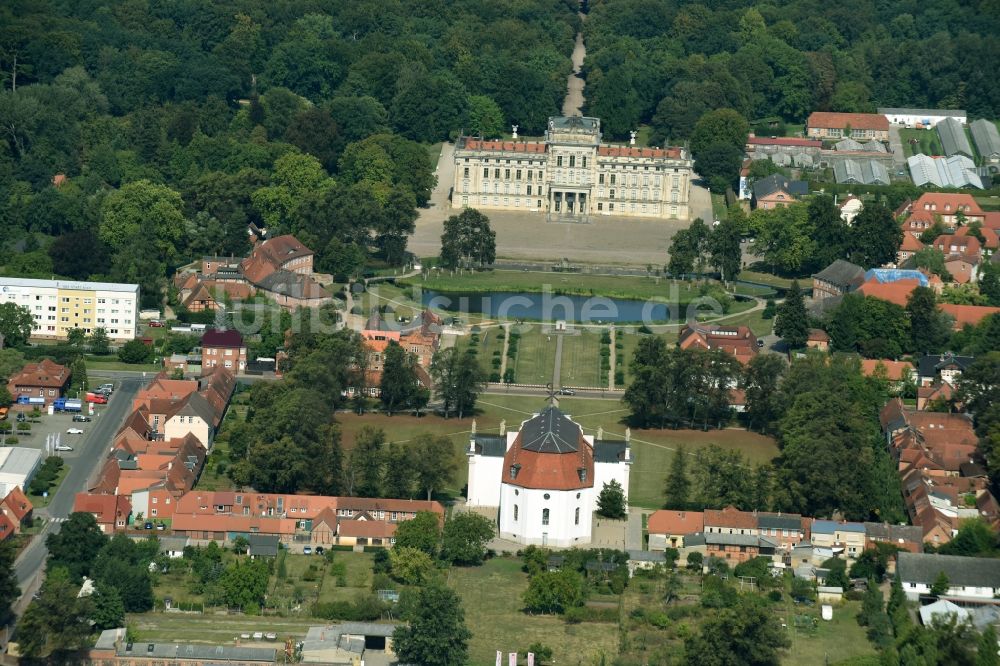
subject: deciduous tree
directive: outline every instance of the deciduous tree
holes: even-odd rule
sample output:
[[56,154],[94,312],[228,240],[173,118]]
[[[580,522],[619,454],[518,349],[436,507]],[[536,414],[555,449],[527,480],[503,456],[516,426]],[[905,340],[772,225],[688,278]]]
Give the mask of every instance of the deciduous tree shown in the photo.
[[440,583],[419,588],[412,593],[414,597],[404,618],[408,623],[398,626],[393,636],[393,647],[401,662],[430,666],[464,666],[468,661],[468,641],[472,636],[465,624],[464,615],[458,595],[451,589]]
[[809,335],[809,323],[804,301],[804,297],[797,281],[793,281],[791,286],[786,295],[785,299],[777,308],[777,316],[775,324],[775,333],[785,341],[791,349],[796,349],[804,347]]
[[21,306],[11,302],[0,303],[0,332],[3,336],[5,346],[19,347],[26,344],[36,322],[27,306]]
[[495,523],[482,515],[470,512],[462,512],[446,521],[443,532],[442,553],[442,558],[454,564],[463,566],[478,565],[482,563],[486,554],[486,546],[496,533]]

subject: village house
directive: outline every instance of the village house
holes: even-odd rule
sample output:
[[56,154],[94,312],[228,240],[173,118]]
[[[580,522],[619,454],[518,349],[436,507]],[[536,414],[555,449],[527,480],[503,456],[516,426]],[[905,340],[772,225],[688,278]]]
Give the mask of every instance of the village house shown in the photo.
[[710,324],[701,324],[693,322],[688,322],[680,333],[678,346],[682,349],[722,350],[745,365],[759,352],[758,339],[748,326],[729,327]]
[[727,561],[731,566],[763,556],[773,558],[778,550],[778,543],[772,538],[749,534],[733,533],[709,533],[705,532],[706,556],[719,558]]
[[202,351],[202,371],[219,366],[223,367],[235,374],[242,374],[246,368],[247,358],[247,348],[239,331],[232,329],[223,330],[209,329],[203,335],[200,343]]
[[918,526],[900,525],[885,523],[864,522],[866,537],[866,548],[874,548],[876,543],[885,543],[913,553],[920,553],[923,549],[922,531]]
[[684,511],[658,510],[649,516],[647,526],[650,550],[665,550],[665,548],[685,548],[685,535],[704,532],[704,514],[699,511]]
[[1000,307],[968,305],[960,305],[945,303],[937,305],[941,311],[953,318],[954,322],[952,327],[957,331],[961,330],[966,326],[978,326],[986,317],[1000,313]]
[[880,376],[889,381],[891,386],[895,388],[900,388],[908,381],[917,381],[917,372],[911,364],[905,361],[898,361],[887,359],[861,359],[861,366],[862,374],[867,377]]
[[845,137],[861,140],[873,139],[879,141],[889,141],[889,121],[884,115],[876,114],[821,112],[813,112],[809,117],[806,124],[806,133],[809,138],[835,141]]
[[806,348],[813,349],[823,352],[828,352],[831,340],[830,336],[822,329],[810,328],[806,343]]
[[897,565],[897,573],[908,599],[915,600],[924,595],[929,595],[931,589],[942,573],[948,578],[949,587],[944,599],[975,601],[983,603],[996,603],[995,599],[1000,596],[1000,559],[918,553],[899,553]]
[[75,498],[73,512],[89,513],[94,516],[101,531],[105,534],[111,534],[117,531],[124,530],[127,526],[132,513],[131,505],[127,497],[116,495],[96,495],[85,493],[78,493]]
[[741,511],[732,506],[728,506],[722,510],[715,510],[705,509],[704,514],[704,528],[706,536],[712,534],[723,534],[758,535],[757,519],[753,513]]
[[761,537],[766,537],[775,542],[781,550],[790,551],[801,543],[809,541],[809,519],[804,519],[800,514],[769,513],[762,512],[756,514],[758,532]]
[[[990,258],[1000,247],[1000,237],[995,229],[985,226],[981,226],[977,232],[982,236],[981,247],[983,259]],[[966,236],[971,234],[972,230],[969,225],[959,227],[955,232],[956,236]]]
[[944,225],[949,228],[957,228],[957,217],[960,212],[967,223],[975,220],[984,221],[985,217],[983,211],[972,195],[963,193],[953,193],[925,192],[911,205],[910,210],[914,214],[921,211],[927,214],[940,216]]
[[31,524],[33,515],[33,505],[23,491],[18,485],[11,489],[0,503],[0,513],[11,522],[15,534],[20,532],[23,527]]
[[923,386],[928,386],[939,381],[955,385],[964,370],[974,362],[975,358],[971,356],[956,355],[950,352],[940,354],[926,355],[920,358],[918,368],[919,383]]
[[925,248],[924,244],[912,233],[904,233],[902,241],[897,252],[897,264],[902,265],[912,257]]
[[28,398],[43,398],[46,405],[51,403],[57,398],[63,395],[70,381],[70,368],[58,364],[48,359],[44,359],[37,363],[28,363],[20,371],[9,379],[7,387],[12,399],[16,402],[20,396]]
[[833,557],[843,555],[850,559],[855,559],[865,550],[866,534],[865,527],[862,523],[830,521],[813,519],[810,528],[812,547],[831,551]]
[[847,261],[841,259],[837,259],[823,270],[813,276],[813,299],[818,300],[839,296],[852,292],[862,285],[865,279],[865,272],[863,268]]
[[808,183],[800,180],[790,180],[777,173],[753,182],[753,207],[768,210],[788,206],[808,194]]
[[949,382],[937,382],[926,386],[918,386],[917,391],[917,410],[924,410],[936,402],[948,402],[952,400],[954,393],[954,388]]

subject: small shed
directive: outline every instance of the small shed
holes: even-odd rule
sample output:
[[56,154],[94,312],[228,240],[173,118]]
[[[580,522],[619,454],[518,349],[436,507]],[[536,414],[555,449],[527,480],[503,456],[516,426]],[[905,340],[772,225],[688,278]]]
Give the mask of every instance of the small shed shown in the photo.
[[818,599],[821,604],[825,603],[830,604],[839,603],[842,601],[844,592],[842,587],[836,586],[820,586],[817,591],[818,593]]

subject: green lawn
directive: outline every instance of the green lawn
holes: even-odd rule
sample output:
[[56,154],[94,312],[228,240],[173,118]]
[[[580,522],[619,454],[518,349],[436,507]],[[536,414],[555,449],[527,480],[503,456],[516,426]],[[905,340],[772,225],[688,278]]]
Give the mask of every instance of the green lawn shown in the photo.
[[[727,219],[728,215],[728,209],[725,202],[725,196],[721,194],[713,193],[711,195],[713,213],[716,219],[721,221]],[[710,221],[706,221],[708,224]]]
[[495,662],[496,651],[525,653],[532,643],[541,642],[553,649],[553,664],[565,665],[611,663],[618,652],[618,632],[616,624],[598,623],[568,624],[556,616],[528,615],[521,611],[521,596],[527,587],[527,575],[521,571],[520,560],[500,558],[489,561],[481,567],[449,569],[448,583],[461,596],[467,625],[472,633],[469,658],[469,666],[492,666]]
[[143,371],[157,373],[163,368],[160,365],[154,364],[128,364],[117,360],[117,357],[107,357],[114,360],[106,360],[93,357],[87,355],[85,362],[87,368],[88,378],[91,374],[98,375],[103,371]]
[[629,501],[630,505],[648,508],[662,508],[665,498],[664,487],[668,469],[674,454],[679,447],[683,446],[688,454],[692,454],[698,449],[714,444],[722,448],[739,450],[754,464],[770,462],[779,452],[773,439],[737,428],[715,431],[685,430],[632,430],[632,454],[635,461],[631,467]]
[[451,276],[444,273],[431,276],[425,281],[420,278],[409,278],[404,282],[432,290],[459,293],[463,292],[480,293],[505,291],[539,293],[547,288],[553,293],[585,295],[599,295],[613,298],[675,300],[687,302],[698,296],[697,289],[682,283],[673,286],[669,279],[650,277],[568,274],[550,272],[533,272],[493,270]]
[[519,384],[546,384],[552,381],[553,375],[556,341],[554,336],[544,334],[541,327],[532,326],[530,330],[522,333],[519,340],[515,365],[515,382]]
[[563,343],[560,381],[563,386],[584,387],[594,387],[607,386],[607,374],[601,375],[600,370],[600,350],[602,346],[600,332],[596,329],[582,329],[580,335],[563,335]]
[[158,641],[204,643],[234,645],[241,633],[274,632],[278,634],[278,641],[283,643],[287,638],[302,639],[310,627],[323,622],[307,616],[290,618],[249,616],[208,615],[185,613],[169,613],[156,612],[141,614],[128,614],[127,619],[136,632],[139,641]]
[[775,287],[786,289],[791,286],[792,280],[787,278],[783,278],[769,273],[749,270],[742,270],[737,279],[769,285]]
[[[793,645],[783,653],[782,664],[813,664],[838,663],[857,657],[867,656],[877,654],[872,645],[868,640],[864,628],[857,624],[856,616],[860,609],[860,602],[847,602],[841,606],[834,606],[833,620],[829,621],[820,620],[815,632],[808,632],[794,629],[791,621],[787,621],[789,637]],[[820,617],[819,606],[803,609],[797,608],[789,603],[787,612],[783,609],[776,609],[776,613],[787,620],[797,614]]]
[[[943,154],[941,147],[940,138],[935,129],[927,130],[904,128],[899,129],[901,142],[903,143],[904,153],[907,157],[920,153],[930,155],[939,155]],[[911,140],[917,140],[917,145],[911,144]]]
[[752,312],[740,314],[723,320],[721,325],[732,326],[748,325],[756,336],[768,335],[773,331],[774,319],[766,320],[763,317],[763,309]]
[[[338,601],[352,601],[360,594],[370,593],[373,575],[373,554],[364,552],[360,553],[343,551],[336,551],[334,555],[334,567],[339,562],[343,562],[346,568],[346,573],[343,581],[345,585],[341,586],[337,576],[328,574],[325,578],[320,592],[319,601],[323,602]],[[312,556],[313,559],[321,559],[316,556]],[[290,556],[294,557],[310,557],[308,556]]]

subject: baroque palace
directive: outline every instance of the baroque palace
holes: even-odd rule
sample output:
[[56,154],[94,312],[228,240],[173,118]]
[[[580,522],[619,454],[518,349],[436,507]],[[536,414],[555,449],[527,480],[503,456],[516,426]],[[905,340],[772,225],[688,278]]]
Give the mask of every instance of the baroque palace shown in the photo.
[[601,143],[600,120],[595,117],[550,117],[544,141],[517,140],[516,129],[513,140],[492,140],[463,136],[457,140],[455,152],[455,176],[452,193],[452,207],[544,213],[560,217],[586,217],[592,215],[687,219],[692,163],[687,151],[682,147],[651,148]]

